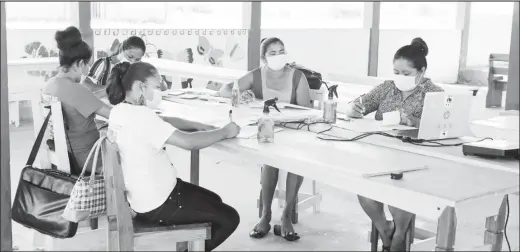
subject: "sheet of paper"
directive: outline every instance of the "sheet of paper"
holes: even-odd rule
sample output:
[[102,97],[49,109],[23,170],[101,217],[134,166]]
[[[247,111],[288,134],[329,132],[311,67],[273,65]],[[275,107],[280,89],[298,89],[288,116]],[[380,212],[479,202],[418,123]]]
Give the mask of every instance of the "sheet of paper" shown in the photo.
[[360,133],[381,132],[391,131],[396,130],[407,130],[416,129],[416,128],[403,125],[382,125],[382,121],[376,121],[375,119],[366,118],[362,119],[352,119],[349,121],[345,121],[339,120],[335,125],[336,127],[353,131]]
[[[258,126],[256,125],[248,125],[250,126],[246,126],[242,127],[240,133],[237,137],[237,138],[246,139],[254,138],[257,134],[258,130]],[[275,133],[282,131],[284,129],[277,127],[275,127]]]
[[391,111],[393,112],[388,112],[383,114],[383,119],[381,125],[384,126],[399,125],[400,121],[400,112],[398,111]]

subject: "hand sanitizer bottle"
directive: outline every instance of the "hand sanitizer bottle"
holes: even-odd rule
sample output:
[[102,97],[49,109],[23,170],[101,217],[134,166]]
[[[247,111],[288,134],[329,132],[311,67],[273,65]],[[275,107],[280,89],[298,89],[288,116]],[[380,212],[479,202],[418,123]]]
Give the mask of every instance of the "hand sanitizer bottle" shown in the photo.
[[263,115],[258,121],[258,129],[257,138],[259,143],[273,143],[274,141],[274,122],[273,118],[269,115],[269,107],[271,106],[275,108],[276,110],[280,112],[276,105],[276,100],[277,102],[278,98],[272,98],[274,99],[266,100],[264,103]]
[[233,107],[238,107],[240,100],[240,93],[239,88],[238,81],[235,81],[232,89],[231,96],[231,102]]
[[337,90],[336,92],[337,86],[338,85],[334,85],[328,88],[329,93],[328,94],[328,101],[327,99],[324,103],[323,117],[325,122],[333,124],[336,123],[337,101],[333,101],[334,94],[337,98],[338,97]]

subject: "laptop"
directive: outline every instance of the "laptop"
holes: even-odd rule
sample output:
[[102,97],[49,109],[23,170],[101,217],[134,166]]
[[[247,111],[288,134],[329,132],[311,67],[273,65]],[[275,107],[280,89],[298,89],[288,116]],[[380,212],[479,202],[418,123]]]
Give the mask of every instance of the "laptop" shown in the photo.
[[469,118],[472,99],[471,93],[430,92],[425,95],[423,110],[419,129],[407,130],[401,130],[397,132],[397,136],[409,137],[413,139],[424,140],[436,140],[457,138],[468,135],[469,131]]

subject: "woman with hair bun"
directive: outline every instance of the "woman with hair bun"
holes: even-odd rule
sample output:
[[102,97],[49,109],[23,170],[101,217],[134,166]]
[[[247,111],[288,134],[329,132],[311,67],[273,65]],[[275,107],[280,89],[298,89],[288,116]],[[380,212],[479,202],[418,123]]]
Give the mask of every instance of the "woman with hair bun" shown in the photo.
[[99,139],[99,133],[94,119],[96,114],[108,119],[110,112],[110,107],[99,99],[84,85],[80,83],[83,77],[87,75],[92,55],[92,51],[90,47],[82,38],[80,31],[75,27],[71,26],[62,31],[56,31],[55,38],[59,52],[59,72],[54,78],[50,79],[44,90],[45,94],[57,97],[62,104],[64,119],[66,126],[66,133],[69,139],[69,150],[73,155],[78,164],[71,163],[71,172],[78,176],[94,143]]
[[[432,83],[430,79],[425,77],[425,72],[427,68],[427,63],[428,47],[424,40],[420,38],[414,38],[410,45],[406,45],[397,50],[393,58],[394,72],[395,75],[393,80],[388,80],[377,86],[368,93],[364,95],[362,99],[358,98],[351,102],[347,112],[348,116],[354,118],[360,118],[375,111],[375,120],[382,120],[384,113],[395,111],[400,111],[400,124],[416,127],[419,127],[422,114],[425,93],[432,92],[443,92],[442,88]],[[405,235],[413,214],[397,208],[389,206],[390,213],[391,213],[394,221],[387,221],[384,210],[384,204],[361,196],[357,196],[364,211],[370,218],[381,236],[383,244],[383,251],[405,251]]]

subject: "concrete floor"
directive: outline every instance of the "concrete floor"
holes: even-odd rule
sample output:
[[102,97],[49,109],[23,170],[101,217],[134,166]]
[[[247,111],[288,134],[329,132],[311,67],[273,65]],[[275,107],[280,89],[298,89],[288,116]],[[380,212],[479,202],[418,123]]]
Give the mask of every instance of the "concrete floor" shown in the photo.
[[[321,213],[313,214],[310,209],[300,212],[300,222],[294,227],[303,239],[294,243],[289,243],[271,234],[261,240],[249,239],[248,234],[257,220],[256,199],[259,193],[259,178],[260,170],[258,166],[236,157],[218,152],[211,149],[201,151],[201,172],[200,185],[218,193],[224,201],[237,209],[241,216],[241,223],[235,233],[216,250],[223,251],[239,250],[244,251],[323,250],[336,251],[369,250],[367,236],[370,224],[369,220],[360,207],[354,195],[320,183],[320,188],[323,194]],[[456,247],[460,249],[481,245],[483,241],[485,215],[479,214],[483,208],[498,209],[498,207],[480,202],[467,205],[457,211],[458,221]],[[34,138],[32,123],[23,121],[20,127],[10,129],[12,197],[14,196],[20,173],[28,157]],[[75,238],[56,241],[55,250],[104,250],[106,245],[106,236],[103,222],[98,231],[79,230]],[[513,251],[519,251],[519,201],[517,196],[511,196],[510,201],[510,215],[507,232]],[[159,235],[142,238],[136,241],[136,250],[174,250],[174,244],[168,243],[168,235]],[[189,180],[189,153],[170,146],[170,156],[182,179]],[[21,250],[32,250],[32,232],[13,221],[13,244]],[[496,115],[498,111],[488,110],[484,112],[473,111],[473,120]],[[274,225],[278,222],[281,210],[273,206]],[[435,232],[436,223],[421,221],[419,217],[418,221]],[[311,191],[310,181],[306,180],[300,191],[305,192]],[[503,251],[507,251],[507,245],[504,240]]]

